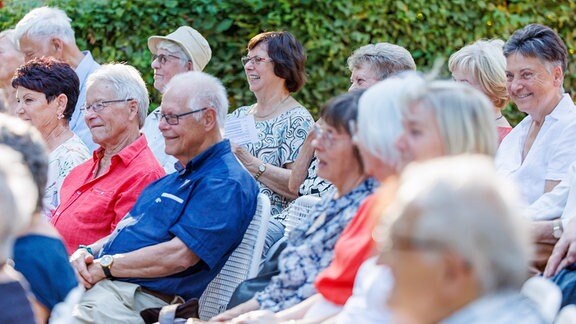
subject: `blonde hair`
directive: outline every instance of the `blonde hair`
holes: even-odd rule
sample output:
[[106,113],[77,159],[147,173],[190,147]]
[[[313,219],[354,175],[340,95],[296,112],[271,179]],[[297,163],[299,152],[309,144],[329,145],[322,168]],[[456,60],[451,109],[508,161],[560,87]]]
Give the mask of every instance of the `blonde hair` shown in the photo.
[[494,106],[501,109],[507,105],[509,97],[506,87],[506,60],[503,53],[503,48],[504,42],[498,38],[494,40],[480,40],[464,47],[450,56],[448,64],[450,72],[458,71],[470,75],[477,80],[483,93],[492,101]]
[[432,111],[443,139],[447,156],[466,153],[489,155],[493,157],[497,149],[497,135],[495,122],[491,105],[486,96],[479,91],[469,86],[452,81],[442,81],[430,81],[415,91],[409,92],[405,98],[404,113],[408,112],[408,107],[418,106],[422,109],[427,109]]

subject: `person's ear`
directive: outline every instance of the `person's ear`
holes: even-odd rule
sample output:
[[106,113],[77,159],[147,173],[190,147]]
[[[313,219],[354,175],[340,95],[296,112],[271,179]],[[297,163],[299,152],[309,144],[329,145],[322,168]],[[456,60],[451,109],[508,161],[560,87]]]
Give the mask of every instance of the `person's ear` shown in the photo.
[[215,108],[212,108],[212,107],[207,109],[204,113],[203,124],[206,131],[210,131],[217,126],[217,121],[216,112]]
[[452,292],[454,294],[460,293],[463,288],[470,285],[471,282],[475,282],[475,277],[474,270],[469,262],[457,254],[452,252],[444,252],[442,257],[444,265],[444,286],[446,287],[446,291]]
[[63,52],[64,47],[64,43],[60,38],[54,37],[51,40],[51,45],[55,54],[54,57],[61,60],[63,56],[62,54]]
[[194,69],[193,62],[190,60],[189,59],[186,63],[186,67],[187,71],[193,71]]
[[558,65],[554,67],[552,71],[554,85],[557,87],[561,87],[563,84],[564,76],[562,68],[560,65]]
[[133,99],[129,101],[129,120],[131,121],[135,119],[139,118],[138,114],[139,116],[138,101],[135,99]]
[[57,118],[59,119],[63,119],[64,117],[64,113],[66,109],[68,101],[68,99],[66,95],[62,93],[63,94],[60,94],[53,100],[56,105],[57,109],[56,108]]

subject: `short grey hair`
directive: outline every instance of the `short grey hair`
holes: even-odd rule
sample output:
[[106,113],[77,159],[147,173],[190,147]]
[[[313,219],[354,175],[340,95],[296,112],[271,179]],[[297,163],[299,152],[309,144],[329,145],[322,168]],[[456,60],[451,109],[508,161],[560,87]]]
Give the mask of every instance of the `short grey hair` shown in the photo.
[[494,156],[498,146],[497,134],[492,104],[483,93],[467,85],[453,81],[437,80],[427,82],[417,89],[406,94],[403,106],[403,114],[409,114],[409,108],[417,106],[432,111],[444,142],[445,151],[446,155],[453,155],[467,153]]
[[538,24],[529,24],[523,28],[515,31],[505,44],[503,49],[505,58],[513,54],[518,53],[525,57],[533,57],[538,58],[541,62],[551,64],[554,66],[561,66],[563,73],[567,68],[567,59],[568,55],[566,45],[555,31],[550,28],[550,27]]
[[397,167],[400,161],[400,155],[396,145],[396,141],[403,131],[402,120],[402,100],[405,92],[409,90],[413,85],[424,83],[423,79],[415,74],[399,74],[401,75],[391,77],[379,82],[367,89],[359,100],[357,139],[365,147],[375,156],[393,167]]
[[101,82],[107,82],[114,90],[117,97],[116,99],[127,99],[131,98],[137,101],[138,107],[139,127],[142,128],[146,118],[149,106],[149,93],[139,71],[132,66],[120,63],[111,63],[100,66],[101,67],[90,75],[87,81],[87,88],[90,88],[94,83]]
[[[213,107],[216,112],[218,126],[222,131],[229,107],[226,90],[219,79],[206,73],[198,71],[190,71],[176,75],[167,83],[165,94],[172,87],[184,88],[189,97],[188,102],[190,110],[199,109],[205,107]],[[203,115],[195,114],[194,116],[197,120]]]
[[12,255],[15,237],[19,234],[29,225],[31,217],[35,207],[34,201],[38,198],[35,191],[31,190],[35,185],[30,174],[30,170],[26,166],[23,160],[22,154],[8,146],[0,144],[0,186],[0,263],[5,263]]
[[54,36],[60,38],[63,42],[71,44],[75,42],[74,32],[71,26],[71,20],[62,9],[54,7],[40,7],[32,10],[25,15],[17,24],[15,28],[16,39],[19,41],[24,35],[33,36]]
[[401,71],[416,70],[416,65],[413,58],[408,50],[398,45],[382,42],[383,43],[369,44],[361,47],[355,50],[351,56],[347,60],[348,68],[351,71],[365,64],[369,65],[371,70],[375,71],[377,76],[381,80]]
[[13,29],[8,29],[1,32],[0,33],[0,39],[7,39],[9,42],[13,47],[13,48],[18,49],[18,43],[16,37],[15,30]]
[[392,234],[409,224],[412,229],[411,239],[415,241],[429,242],[431,246],[454,252],[470,264],[485,294],[506,289],[519,289],[528,276],[528,268],[532,249],[529,228],[524,218],[519,214],[520,206],[518,195],[513,183],[497,173],[491,158],[479,155],[462,155],[434,159],[426,162],[409,165],[401,177],[395,204],[391,207],[389,217],[394,221],[391,228]]
[[156,47],[156,51],[161,49],[166,51],[172,55],[179,57],[182,64],[183,66],[187,62],[191,60],[191,59],[187,54],[182,48],[181,46],[174,42],[167,40],[163,40],[159,42],[158,43]]
[[[42,210],[43,199],[47,183],[48,161],[48,155],[46,145],[41,135],[37,129],[30,124],[16,117],[4,113],[0,113],[0,144],[5,145],[22,154],[23,159],[31,173],[35,183],[37,200],[29,199],[35,203],[37,212]],[[29,190],[35,186],[27,188]]]

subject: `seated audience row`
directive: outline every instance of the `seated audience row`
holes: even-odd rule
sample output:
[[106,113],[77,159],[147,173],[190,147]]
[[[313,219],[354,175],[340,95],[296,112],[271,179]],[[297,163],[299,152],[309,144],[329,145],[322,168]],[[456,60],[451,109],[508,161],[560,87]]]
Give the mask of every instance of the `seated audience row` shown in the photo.
[[[473,321],[505,321],[518,317],[527,322],[544,323],[540,310],[518,290],[527,277],[529,252],[525,227],[516,220],[520,209],[502,177],[513,179],[527,208],[538,252],[531,264],[555,279],[564,290],[564,304],[575,299],[576,279],[570,266],[575,263],[576,222],[571,222],[569,165],[576,162],[576,151],[569,146],[576,130],[573,102],[562,86],[568,58],[563,40],[550,28],[533,23],[515,32],[502,48],[502,41],[478,41],[452,55],[448,64],[454,79],[468,85],[447,81],[431,81],[409,73],[377,82],[399,71],[416,69],[410,53],[400,46],[384,43],[362,47],[350,57],[351,91],[327,102],[316,125],[308,110],[292,96],[304,85],[306,52],[290,32],[265,32],[252,37],[242,61],[250,90],[256,95],[256,103],[229,113],[225,89],[217,79],[201,72],[213,54],[207,40],[191,27],[183,26],[166,36],[151,36],[147,44],[153,56],[154,87],[163,94],[161,106],[147,119],[149,100],[144,82],[136,69],[119,63],[100,66],[76,46],[69,18],[60,9],[44,7],[29,12],[15,27],[14,38],[29,63],[19,66],[11,82],[16,97],[13,112],[36,127],[48,145],[10,143],[18,134],[6,126],[6,143],[22,153],[36,181],[40,200],[27,230],[22,232],[14,248],[14,265],[30,282],[36,317],[43,322],[77,284],[56,231],[45,219],[49,218],[63,237],[80,282],[87,290],[73,312],[78,322],[140,321],[139,311],[199,297],[241,240],[255,210],[258,190],[270,196],[274,218],[299,194],[326,192],[308,220],[292,231],[278,261],[278,273],[254,298],[212,320],[279,322],[290,319],[381,322],[430,320],[463,323]],[[225,121],[252,120],[258,139],[251,143],[235,143],[223,138]],[[493,157],[501,141],[495,160],[498,176],[485,157],[445,159],[406,168],[397,186],[396,176],[406,165],[443,156],[471,153]],[[528,116],[513,130],[501,113],[510,99]],[[40,268],[46,274],[61,272],[66,279],[61,282],[37,276]],[[51,250],[40,257],[28,250],[43,243]],[[391,227],[372,233],[381,215]],[[451,220],[462,233],[441,231]],[[513,267],[501,258],[502,251],[515,260]],[[479,252],[470,255],[470,238]],[[38,153],[36,166],[27,149]],[[378,261],[375,246],[385,246]],[[46,166],[46,152],[50,152],[50,167]],[[379,181],[382,189],[371,194]],[[500,232],[488,229],[498,223]],[[376,84],[365,92],[356,90]],[[46,218],[39,216],[43,204]],[[556,241],[555,253],[547,259]],[[463,228],[474,227],[468,235]]]

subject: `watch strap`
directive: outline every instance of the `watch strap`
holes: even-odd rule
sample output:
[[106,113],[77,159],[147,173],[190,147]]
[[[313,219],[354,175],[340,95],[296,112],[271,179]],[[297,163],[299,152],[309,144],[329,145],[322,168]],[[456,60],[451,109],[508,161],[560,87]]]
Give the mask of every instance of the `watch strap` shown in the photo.
[[256,173],[254,177],[256,181],[257,180],[258,180],[261,175],[266,171],[266,166],[264,162],[263,164],[262,164],[257,168],[259,169],[257,173]]
[[107,279],[114,279],[114,277],[112,275],[109,267],[102,266],[103,271]]

